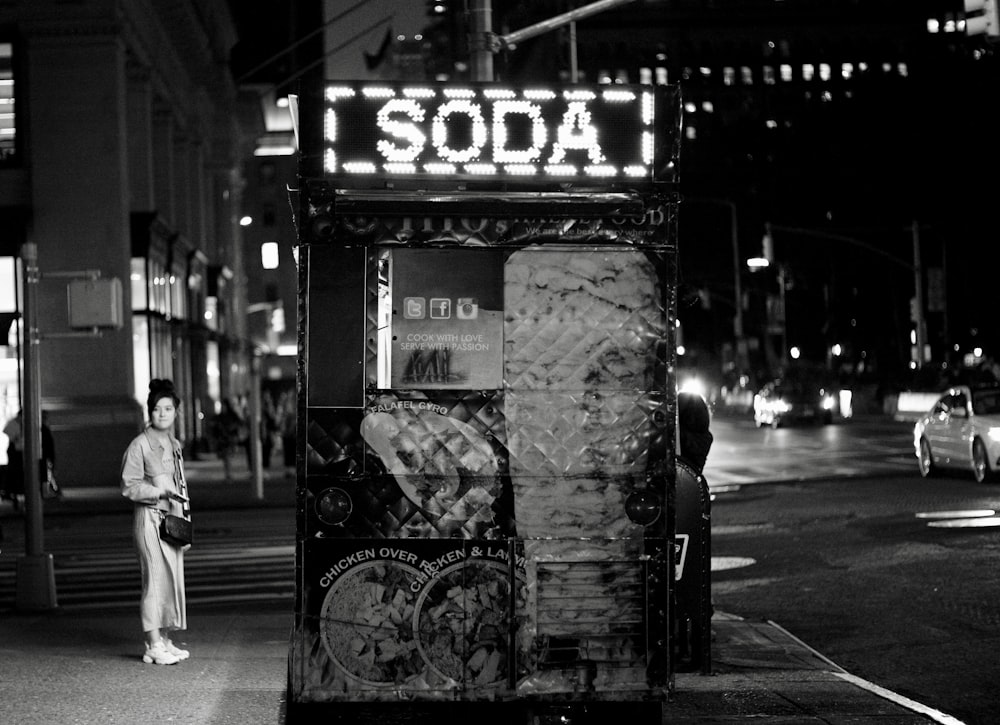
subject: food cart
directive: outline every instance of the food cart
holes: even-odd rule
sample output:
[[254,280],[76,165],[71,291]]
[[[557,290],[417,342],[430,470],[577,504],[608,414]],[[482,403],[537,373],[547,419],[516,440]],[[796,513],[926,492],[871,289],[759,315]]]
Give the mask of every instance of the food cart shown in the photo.
[[530,719],[547,706],[610,702],[663,703],[673,687],[674,519],[676,413],[675,368],[677,170],[680,119],[679,92],[671,86],[514,87],[501,84],[326,83],[299,96],[297,541],[295,615],[289,655],[289,703],[487,703],[518,708]]

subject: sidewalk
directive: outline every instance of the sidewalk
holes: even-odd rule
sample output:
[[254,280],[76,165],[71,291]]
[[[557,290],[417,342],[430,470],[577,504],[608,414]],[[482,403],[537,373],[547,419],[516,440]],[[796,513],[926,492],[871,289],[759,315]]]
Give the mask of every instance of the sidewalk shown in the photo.
[[[137,612],[125,608],[104,612],[61,610],[37,613],[0,611],[0,697],[4,722],[13,725],[128,725],[145,722],[203,725],[271,725],[314,721],[316,712],[301,720],[289,716],[285,707],[287,656],[294,605],[248,603],[237,609],[212,604],[189,608],[189,629],[182,640],[192,653],[191,660],[169,668],[141,664],[141,636],[135,635]],[[701,725],[765,721],[780,724],[841,723],[891,725],[934,722],[961,725],[959,721],[852,676],[775,623],[752,621],[717,611],[712,621],[712,674],[677,673],[672,699],[664,708],[664,722]],[[245,468],[236,470],[237,481],[226,483],[217,461],[189,462],[189,481],[195,506],[203,510],[260,506],[275,507],[295,506],[295,481],[281,468],[265,475],[260,498]],[[67,491],[61,500],[45,502],[45,517],[130,509],[115,488]],[[324,712],[324,721],[357,725],[388,721],[375,705],[344,716]],[[495,721],[496,706],[484,705],[474,718],[482,725]],[[437,722],[441,717],[421,719],[411,705],[400,723]],[[14,515],[6,502],[0,510],[0,519]],[[4,555],[0,565],[14,566]]]
[[[262,472],[262,480],[259,488],[253,480],[245,460],[233,461],[231,481],[226,481],[222,464],[219,459],[212,457],[196,460],[185,460],[185,471],[191,494],[193,511],[238,508],[295,506],[295,482],[294,470],[274,464]],[[130,512],[133,504],[122,496],[117,485],[66,488],[58,499],[46,499],[43,503],[44,517],[64,514]],[[5,517],[24,515],[13,511],[12,505],[7,501],[0,503],[0,525]]]
[[[249,605],[239,612],[207,607],[189,611],[190,628],[182,643],[192,651],[191,659],[176,666],[160,667],[140,663],[141,639],[134,634],[137,613],[125,609],[103,614],[59,612],[40,614],[5,614],[0,622],[0,699],[3,703],[3,721],[12,725],[132,725],[145,722],[202,725],[271,725],[315,721],[315,709],[304,719],[289,716],[285,708],[286,659],[291,625],[291,607]],[[719,614],[715,617],[714,674],[676,674],[674,696],[664,709],[664,723],[713,725],[760,722],[800,725],[827,723],[898,725],[913,723],[959,723],[943,715],[921,714],[919,705],[884,692],[847,674],[776,625]],[[363,709],[370,717],[352,717],[350,725],[387,722],[376,706]],[[498,722],[488,714],[495,706],[484,703],[478,721]],[[408,723],[432,722],[414,716],[416,708],[409,708]],[[324,722],[348,722],[332,712],[324,715]]]

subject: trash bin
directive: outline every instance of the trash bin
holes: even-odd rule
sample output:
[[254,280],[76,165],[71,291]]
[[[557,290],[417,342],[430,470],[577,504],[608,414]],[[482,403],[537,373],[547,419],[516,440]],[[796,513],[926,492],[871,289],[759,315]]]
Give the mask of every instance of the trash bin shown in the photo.
[[711,627],[712,607],[711,603],[710,496],[707,482],[704,476],[682,459],[677,459],[675,540],[676,544],[675,629],[675,666],[678,671],[699,671],[703,674],[711,673]]

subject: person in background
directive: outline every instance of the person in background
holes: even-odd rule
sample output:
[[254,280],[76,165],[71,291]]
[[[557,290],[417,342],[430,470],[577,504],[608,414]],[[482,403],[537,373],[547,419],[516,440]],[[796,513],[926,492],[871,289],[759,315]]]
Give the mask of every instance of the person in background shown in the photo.
[[[7,451],[8,445],[8,435],[0,430],[0,499],[6,499],[6,480],[8,465]],[[3,529],[0,525],[0,552],[2,552],[2,545],[4,538]]]
[[40,484],[43,498],[58,498],[61,494],[61,490],[57,482],[55,474],[55,443],[53,435],[48,423],[48,412],[43,410],[41,428],[41,447],[42,459],[40,465]]
[[297,422],[296,399],[294,391],[285,391],[280,395],[278,406],[278,426],[281,438],[283,455],[283,463],[286,469],[294,469],[296,465],[296,426]]
[[[0,474],[0,497],[11,500],[15,511],[20,510],[22,504],[21,499],[25,492],[25,486],[23,416],[20,410],[4,427],[3,434],[6,461]],[[42,498],[57,498],[61,493],[55,477],[55,443],[48,421],[47,411],[42,411],[41,436],[41,455],[39,475]]]
[[232,482],[232,464],[231,457],[237,447],[243,445],[243,431],[245,427],[245,422],[230,401],[227,399],[222,401],[220,412],[216,415],[213,421],[213,435],[215,440],[216,450],[223,462],[224,472],[226,482]]
[[265,470],[270,468],[271,456],[273,450],[275,437],[277,430],[277,421],[275,405],[272,395],[266,390],[261,397],[261,428],[260,432],[261,440],[262,462],[262,466]]
[[7,439],[7,464],[3,473],[3,497],[12,502],[15,512],[21,509],[20,497],[24,492],[23,447],[22,424],[22,411],[19,412],[4,425],[3,432]]
[[167,514],[188,516],[188,500],[180,491],[185,491],[181,443],[172,435],[180,400],[171,380],[155,379],[150,382],[147,409],[150,422],[143,432],[131,441],[123,456],[121,472],[121,490],[123,495],[134,503],[133,536],[142,576],[140,611],[145,643],[142,659],[146,664],[171,665],[188,658],[189,652],[176,646],[170,639],[170,632],[187,629],[184,565],[184,553],[188,546],[179,547],[161,539],[159,531],[162,518]]
[[710,431],[710,414],[707,403],[700,394],[688,392],[678,393],[679,457],[693,467],[699,474],[703,471],[714,437]]

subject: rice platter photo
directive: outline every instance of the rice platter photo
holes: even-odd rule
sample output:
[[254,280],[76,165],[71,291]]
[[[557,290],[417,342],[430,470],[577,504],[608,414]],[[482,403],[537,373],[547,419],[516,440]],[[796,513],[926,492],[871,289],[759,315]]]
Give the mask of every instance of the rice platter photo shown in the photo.
[[[415,625],[420,651],[434,672],[447,679],[481,686],[504,683],[508,675],[508,635],[511,630],[509,567],[501,562],[468,561],[445,568],[425,589],[418,598]],[[523,578],[518,578],[518,607],[524,606],[525,596]]]
[[418,574],[417,568],[396,562],[365,562],[339,577],[327,592],[321,612],[321,637],[329,656],[348,675],[369,684],[390,685],[408,681],[426,670],[426,665],[418,652],[413,630],[416,594],[410,589]]

